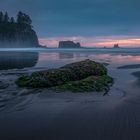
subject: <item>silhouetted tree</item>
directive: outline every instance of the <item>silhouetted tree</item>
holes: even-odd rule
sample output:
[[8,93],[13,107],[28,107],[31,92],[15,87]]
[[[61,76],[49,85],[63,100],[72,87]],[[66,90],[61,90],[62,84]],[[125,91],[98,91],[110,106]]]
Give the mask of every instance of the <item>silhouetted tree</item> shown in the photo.
[[17,23],[21,24],[25,24],[30,25],[32,24],[32,20],[31,19],[27,14],[23,13],[20,11],[19,10],[17,17]]
[[9,20],[9,17],[7,11],[4,16],[4,21],[6,24]]
[[3,22],[3,12],[0,12],[0,22]]
[[32,21],[29,15],[24,14],[24,22],[29,25],[33,24],[32,23]]
[[14,17],[11,17],[10,20],[11,23],[15,23],[15,21]]
[[1,44],[5,43],[6,45],[9,41],[9,43],[21,42],[22,45],[38,45],[38,40],[37,36],[35,32],[32,28],[31,23],[32,25],[32,21],[30,17],[26,14],[20,11],[19,10],[16,21],[15,21],[14,17],[11,17],[9,18],[7,11],[4,15],[3,12],[0,12],[0,46],[2,46]]
[[22,22],[22,18],[23,14],[20,10],[17,15],[17,23],[21,24]]

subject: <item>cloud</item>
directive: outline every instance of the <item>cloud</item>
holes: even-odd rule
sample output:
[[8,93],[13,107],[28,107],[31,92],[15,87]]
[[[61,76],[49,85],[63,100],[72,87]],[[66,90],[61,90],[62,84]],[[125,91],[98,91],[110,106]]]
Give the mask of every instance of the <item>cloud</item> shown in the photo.
[[92,37],[76,36],[73,36],[69,37],[58,37],[44,38],[40,38],[39,40],[40,44],[45,45],[48,47],[58,47],[59,41],[65,40],[63,41],[71,40],[75,42],[80,42],[82,46],[87,47],[102,47],[106,46],[107,47],[111,47],[115,44],[117,43],[122,47],[131,47],[138,46],[136,47],[140,46],[140,37],[136,36],[108,36]]
[[33,21],[33,25],[37,33],[40,38],[63,37],[64,36],[68,37],[75,36],[84,36],[85,38],[94,37],[116,36],[116,37],[121,35],[124,36],[140,36],[140,17],[139,19],[140,12],[139,8],[140,2],[139,0],[86,0],[1,0],[0,9],[5,11],[9,11],[10,15],[16,15],[17,11],[21,10],[31,15]]

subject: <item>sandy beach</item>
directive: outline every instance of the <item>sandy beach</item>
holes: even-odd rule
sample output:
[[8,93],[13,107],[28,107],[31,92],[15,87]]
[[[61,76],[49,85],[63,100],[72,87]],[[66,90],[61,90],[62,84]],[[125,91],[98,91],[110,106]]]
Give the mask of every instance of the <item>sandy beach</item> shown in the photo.
[[[135,67],[129,61],[129,67],[125,68],[128,64],[126,61],[126,56],[122,56],[124,62],[114,61],[116,56],[97,55],[98,61],[110,64],[107,66],[109,73],[109,75],[113,77],[115,81],[108,94],[104,96],[104,93],[73,93],[69,92],[57,93],[50,91],[46,89],[32,89],[20,88],[15,84],[15,80],[21,75],[26,73],[30,73],[43,69],[44,66],[42,65],[38,69],[37,67],[31,68],[27,68],[19,70],[6,70],[8,71],[1,70],[1,74],[0,79],[1,83],[0,92],[0,131],[3,133],[0,133],[0,138],[3,140],[7,140],[12,139],[17,140],[21,139],[48,140],[54,140],[58,139],[65,140],[102,140],[106,139],[111,140],[127,140],[137,140],[140,136],[139,130],[140,126],[140,115],[139,111],[140,103],[139,104],[140,96],[139,92],[140,88],[138,81],[138,75],[131,74],[139,71],[139,67]],[[68,58],[63,58],[63,62],[61,56],[61,62],[59,58],[58,66],[63,65]],[[49,55],[42,54],[40,60],[47,56],[53,56],[56,54],[47,54]],[[83,54],[87,57],[93,58],[96,56],[89,54]],[[37,65],[43,64],[43,61],[40,61]],[[68,60],[74,61],[75,57]],[[119,70],[118,67],[123,67]],[[78,56],[83,56],[82,54]],[[78,59],[83,59],[82,57]]]

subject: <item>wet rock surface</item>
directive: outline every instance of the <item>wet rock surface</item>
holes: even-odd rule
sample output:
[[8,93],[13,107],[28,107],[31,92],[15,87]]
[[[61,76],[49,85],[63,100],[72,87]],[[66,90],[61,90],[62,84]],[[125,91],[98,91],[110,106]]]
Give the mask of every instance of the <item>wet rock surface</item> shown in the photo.
[[[113,79],[107,75],[107,70],[103,64],[87,59],[87,60],[82,61],[69,64],[66,65],[57,69],[51,69],[38,72],[35,72],[30,75],[25,75],[20,77],[16,82],[18,86],[23,87],[27,87],[40,88],[44,87],[46,88],[57,87],[58,90],[60,85],[60,89],[63,89],[73,91],[82,91],[80,92],[87,91],[101,91],[105,89],[105,87],[108,87],[111,82],[112,84],[113,80]],[[62,87],[62,85],[64,85],[63,88]],[[74,80],[74,83],[70,83],[73,82]]]

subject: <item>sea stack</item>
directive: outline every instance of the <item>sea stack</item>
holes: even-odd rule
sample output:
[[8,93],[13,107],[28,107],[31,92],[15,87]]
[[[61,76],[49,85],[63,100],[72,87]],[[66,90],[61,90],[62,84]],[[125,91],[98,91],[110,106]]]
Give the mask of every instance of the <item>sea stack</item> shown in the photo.
[[76,43],[72,41],[60,41],[59,44],[59,48],[81,48],[81,47],[80,43]]
[[114,44],[114,47],[112,48],[120,48],[119,45],[120,44]]

